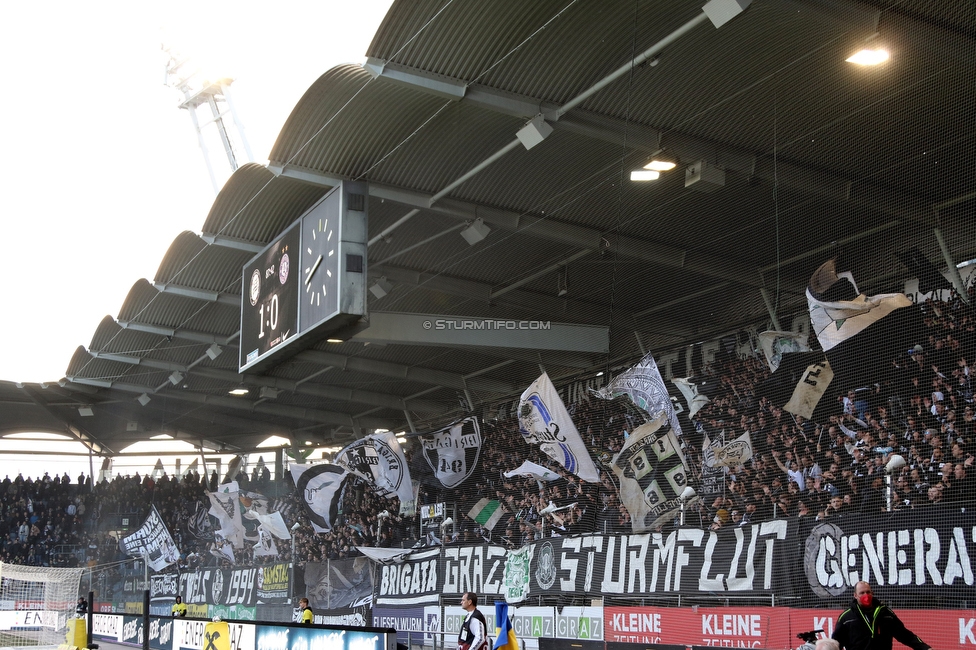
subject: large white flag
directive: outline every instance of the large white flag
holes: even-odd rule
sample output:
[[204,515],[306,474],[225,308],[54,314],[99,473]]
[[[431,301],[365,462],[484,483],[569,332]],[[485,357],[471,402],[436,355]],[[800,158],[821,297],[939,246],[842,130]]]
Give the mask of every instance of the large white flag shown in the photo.
[[835,394],[849,389],[876,383],[898,355],[924,340],[927,330],[924,326],[921,313],[906,295],[898,293],[867,296],[859,291],[850,272],[837,273],[834,261],[830,259],[814,272],[806,292],[811,322],[834,376],[829,389]]
[[278,511],[270,514],[263,514],[254,510],[249,510],[244,513],[244,517],[255,520],[259,522],[259,533],[263,531],[272,535],[280,539],[287,540],[291,539],[291,534],[282,516]]
[[632,402],[647,414],[649,420],[654,420],[659,412],[666,412],[671,428],[676,435],[681,435],[681,428],[665,383],[651,353],[648,353],[635,365],[617,376],[604,388],[593,393],[603,399],[609,399],[626,394]]
[[326,532],[332,528],[340,512],[343,484],[349,473],[345,468],[326,463],[312,466],[293,464],[290,469],[298,493],[315,532]]
[[542,451],[569,471],[588,482],[599,482],[599,474],[574,423],[547,374],[544,373],[524,391],[520,398],[519,411],[520,432],[528,443],[539,445]]
[[259,527],[258,532],[258,539],[252,549],[253,557],[272,557],[278,555],[277,548],[270,533]]
[[389,492],[396,494],[400,502],[400,514],[411,516],[416,513],[416,503],[409,468],[402,447],[393,432],[387,431],[367,436],[372,442],[379,462],[378,467],[380,475],[376,482],[377,486]]
[[613,458],[611,468],[619,480],[621,500],[631,517],[633,532],[638,533],[652,530],[673,516],[680,508],[681,502],[679,497],[688,485],[688,475],[686,463],[678,440],[668,422],[667,415],[661,411],[657,418],[636,428],[630,435],[622,448]]
[[239,490],[236,481],[218,486],[218,492],[208,493],[211,506],[209,513],[217,518],[220,526],[216,533],[223,539],[229,542],[236,548],[243,548],[245,531],[241,517],[239,502]]
[[386,432],[369,435],[348,445],[336,455],[334,463],[363,480],[381,496],[387,498],[398,497],[400,501],[400,514],[413,515],[417,509],[411,482],[410,473],[401,446],[392,432]]

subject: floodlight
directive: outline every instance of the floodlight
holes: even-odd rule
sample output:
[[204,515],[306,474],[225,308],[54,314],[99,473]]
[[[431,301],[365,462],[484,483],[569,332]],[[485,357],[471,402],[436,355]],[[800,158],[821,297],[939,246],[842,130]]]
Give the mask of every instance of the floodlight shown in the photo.
[[643,170],[632,170],[630,174],[630,180],[632,181],[639,182],[657,180],[660,176],[660,172],[651,170],[641,169]]
[[864,66],[869,66],[878,65],[886,61],[890,58],[890,54],[885,49],[870,49],[866,48],[859,51],[845,60],[848,62]]

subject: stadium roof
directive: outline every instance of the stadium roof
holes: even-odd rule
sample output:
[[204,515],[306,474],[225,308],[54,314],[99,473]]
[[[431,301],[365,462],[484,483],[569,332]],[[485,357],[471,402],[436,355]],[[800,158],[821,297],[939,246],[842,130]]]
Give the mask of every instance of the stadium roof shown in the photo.
[[[249,450],[271,434],[322,443],[343,442],[374,428],[418,430],[517,396],[544,369],[558,382],[744,327],[769,325],[773,306],[785,327],[805,308],[804,289],[812,271],[829,256],[841,255],[865,291],[900,290],[909,274],[893,255],[914,245],[944,269],[938,236],[956,262],[974,257],[974,115],[976,111],[976,10],[971,5],[914,1],[758,0],[737,16],[735,0],[692,1],[642,2],[398,0],[371,42],[366,66],[344,65],[325,72],[294,108],[271,153],[269,164],[240,167],[221,191],[198,234],[186,231],[174,241],[153,280],[137,279],[116,317],[103,320],[88,347],[78,347],[59,384],[0,384],[0,431],[69,431],[108,454],[162,431],[194,443],[204,440],[228,451]],[[610,328],[607,352],[389,343],[358,339],[316,345],[273,368],[240,376],[237,369],[242,266],[342,178],[369,182],[369,283],[384,277],[391,288],[381,299],[369,294],[369,312],[378,318],[409,314],[548,321]],[[633,183],[628,176],[657,154],[669,155],[678,165],[655,182]],[[887,46],[892,59],[878,67],[860,67],[844,60],[864,46]],[[491,230],[484,240],[470,246],[458,233],[478,218]],[[686,167],[706,165],[703,181],[686,188]],[[245,397],[227,394],[241,383],[251,390]],[[541,140],[527,150],[518,132]]]

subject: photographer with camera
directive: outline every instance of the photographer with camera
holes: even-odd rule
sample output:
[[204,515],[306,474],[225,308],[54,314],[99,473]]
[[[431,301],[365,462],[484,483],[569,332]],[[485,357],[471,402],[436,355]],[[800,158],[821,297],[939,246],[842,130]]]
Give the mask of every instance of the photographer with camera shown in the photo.
[[893,638],[914,650],[930,650],[930,646],[913,633],[909,631],[888,606],[874,598],[871,586],[867,582],[861,581],[855,584],[855,598],[851,607],[843,612],[839,617],[832,636],[844,650],[891,650]]
[[[817,636],[818,633],[823,633],[824,629],[817,629],[812,631],[797,633],[796,637],[805,643],[796,648],[796,650],[818,650],[817,646],[819,642]],[[836,648],[832,650],[840,650]]]

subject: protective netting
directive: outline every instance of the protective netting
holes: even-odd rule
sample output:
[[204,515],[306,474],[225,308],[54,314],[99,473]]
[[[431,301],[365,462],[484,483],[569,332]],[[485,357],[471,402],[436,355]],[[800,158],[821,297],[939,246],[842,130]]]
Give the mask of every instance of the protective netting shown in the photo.
[[72,568],[53,568],[0,563],[0,646],[8,647],[31,646],[49,646],[64,643],[68,618],[75,615],[82,569]]

